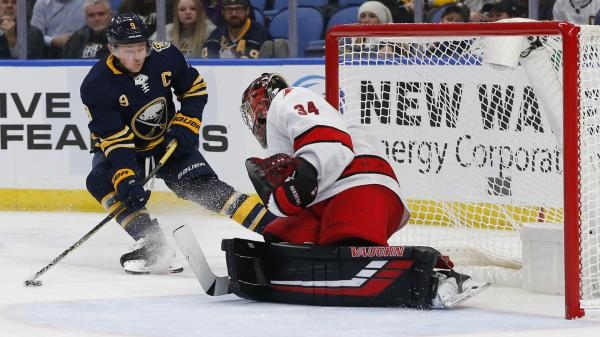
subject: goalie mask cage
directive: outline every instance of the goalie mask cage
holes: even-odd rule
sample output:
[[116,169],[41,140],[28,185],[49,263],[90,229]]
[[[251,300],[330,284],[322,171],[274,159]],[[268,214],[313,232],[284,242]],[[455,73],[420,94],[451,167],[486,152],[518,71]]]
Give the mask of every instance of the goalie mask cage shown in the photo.
[[582,317],[587,309],[600,309],[600,27],[553,22],[510,22],[483,24],[421,24],[343,25],[332,28],[326,36],[326,98],[352,121],[374,129],[390,160],[399,179],[411,212],[410,223],[392,237],[390,244],[429,245],[449,255],[458,264],[495,266],[517,270],[521,267],[520,228],[529,223],[564,226],[565,299],[567,318]]

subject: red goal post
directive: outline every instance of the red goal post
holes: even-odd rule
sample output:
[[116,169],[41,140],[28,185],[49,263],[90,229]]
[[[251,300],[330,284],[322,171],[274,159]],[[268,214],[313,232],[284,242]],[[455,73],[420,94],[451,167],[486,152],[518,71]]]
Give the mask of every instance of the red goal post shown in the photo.
[[[333,27],[326,35],[326,94],[328,101],[351,119],[375,129],[380,138],[399,178],[413,216],[410,225],[400,231],[401,238],[407,230],[408,241],[400,239],[391,243],[426,244],[443,251],[443,244],[452,242],[451,258],[456,246],[469,246],[464,256],[482,255],[486,264],[497,264],[516,269],[520,268],[520,246],[516,242],[521,228],[528,223],[548,223],[564,225],[564,261],[566,318],[583,317],[586,308],[600,309],[599,269],[600,221],[600,187],[597,192],[594,185],[600,181],[600,145],[596,148],[595,138],[600,138],[600,96],[600,82],[592,82],[600,76],[600,28],[566,23],[530,21],[489,23],[438,24],[341,25]],[[437,237],[439,232],[452,233],[452,240],[429,241],[422,236]],[[426,228],[413,236],[409,226]],[[505,237],[509,237],[511,247],[503,246]],[[540,57],[542,49],[549,58]]]

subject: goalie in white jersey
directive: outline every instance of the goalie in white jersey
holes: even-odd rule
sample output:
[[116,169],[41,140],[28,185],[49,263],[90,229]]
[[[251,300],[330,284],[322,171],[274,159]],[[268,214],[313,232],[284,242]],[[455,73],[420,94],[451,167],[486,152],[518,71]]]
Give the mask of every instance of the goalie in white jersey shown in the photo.
[[268,209],[279,217],[266,225],[263,234],[266,243],[235,238],[223,240],[221,248],[225,251],[230,279],[229,289],[240,297],[256,300],[318,305],[411,307],[424,309],[451,307],[477,294],[488,286],[452,269],[452,263],[433,248],[420,246],[388,246],[388,238],[408,222],[409,211],[400,195],[400,186],[391,166],[385,158],[376,137],[367,133],[361,125],[350,122],[322,97],[305,88],[288,86],[284,79],[276,74],[264,74],[251,83],[243,94],[241,110],[243,119],[269,156],[265,159],[253,157],[246,160],[247,170],[254,187]]
[[242,117],[260,144],[269,151],[266,160],[254,157],[246,160],[248,174],[259,196],[270,211],[279,217],[265,226],[263,233],[265,242],[226,238],[221,244],[226,256],[230,290],[238,296],[255,300],[319,305],[408,307],[425,309],[451,307],[477,294],[488,286],[452,269],[452,262],[433,248],[420,246],[388,246],[388,238],[408,222],[409,212],[400,196],[400,187],[391,166],[384,157],[378,141],[360,126],[345,121],[342,115],[322,97],[305,88],[289,87],[283,78],[276,74],[264,74],[251,83],[242,96]]
[[266,149],[269,157],[265,159],[251,158],[246,163],[252,181],[259,195],[269,210],[280,218],[270,223],[263,234],[267,241],[279,242],[354,245],[371,245],[386,246],[388,238],[408,221],[409,212],[400,195],[400,186],[392,168],[385,158],[379,142],[359,125],[349,125],[340,113],[321,96],[305,88],[299,87],[289,87],[283,78],[276,74],[264,74],[251,83],[243,94],[241,111],[243,119],[259,142]]

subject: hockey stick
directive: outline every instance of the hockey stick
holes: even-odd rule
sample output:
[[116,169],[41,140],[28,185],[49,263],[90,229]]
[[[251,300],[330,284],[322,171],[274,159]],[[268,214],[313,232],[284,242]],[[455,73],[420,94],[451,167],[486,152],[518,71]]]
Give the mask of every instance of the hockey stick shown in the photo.
[[181,250],[206,294],[213,296],[225,295],[231,293],[230,286],[229,288],[230,280],[228,276],[216,276],[209,265],[203,252],[191,229],[184,225],[175,229],[173,232],[174,239]]
[[[72,251],[76,249],[91,237],[95,233],[107,223],[126,208],[125,203],[121,203],[119,207],[113,211],[108,215],[99,223],[80,239],[50,262],[50,263],[41,269],[30,278],[23,282],[25,286],[40,286],[42,285],[41,281],[36,279],[38,278],[59,262]],[[177,146],[176,140],[172,140],[168,145],[165,153],[159,161],[157,165],[151,170],[145,178],[143,184],[144,185],[160,170],[175,150]]]

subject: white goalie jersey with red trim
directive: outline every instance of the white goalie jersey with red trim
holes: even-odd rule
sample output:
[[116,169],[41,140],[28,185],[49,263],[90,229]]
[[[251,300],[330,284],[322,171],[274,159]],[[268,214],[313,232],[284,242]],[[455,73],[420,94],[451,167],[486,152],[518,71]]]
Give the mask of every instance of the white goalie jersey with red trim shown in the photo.
[[[285,88],[276,95],[271,104],[267,116],[267,127],[266,134],[268,147],[267,154],[269,156],[279,153],[284,153],[305,159],[315,167],[318,173],[318,193],[312,204],[320,202],[352,187],[371,184],[379,184],[387,187],[396,193],[405,205],[397,178],[391,166],[386,160],[380,142],[361,125],[358,120],[349,120],[330,105],[323,97],[303,87]],[[280,215],[276,205],[271,195],[268,206],[275,214]],[[407,220],[409,211],[404,213]]]

